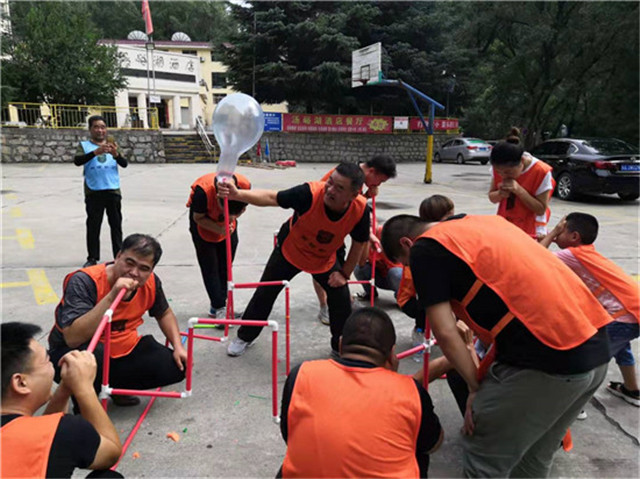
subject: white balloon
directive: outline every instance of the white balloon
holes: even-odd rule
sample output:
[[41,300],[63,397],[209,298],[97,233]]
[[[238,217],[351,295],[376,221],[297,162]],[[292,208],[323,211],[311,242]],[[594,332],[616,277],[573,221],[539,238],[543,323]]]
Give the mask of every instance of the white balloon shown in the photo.
[[251,96],[241,93],[235,93],[225,97],[217,106],[212,117],[213,132],[221,150],[217,171],[218,175],[224,177],[231,177],[236,167],[239,157],[257,143],[264,131],[264,114],[258,102]]

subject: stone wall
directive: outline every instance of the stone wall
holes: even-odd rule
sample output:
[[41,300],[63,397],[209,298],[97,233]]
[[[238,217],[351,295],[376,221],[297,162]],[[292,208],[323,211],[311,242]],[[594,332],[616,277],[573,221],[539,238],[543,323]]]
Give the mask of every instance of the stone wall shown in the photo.
[[[262,138],[262,147],[264,153],[265,139],[269,140],[270,153],[272,161],[283,160],[294,160],[298,162],[332,162],[343,160],[354,162],[366,161],[376,154],[384,154],[390,156],[397,162],[404,162],[425,161],[427,144],[427,135],[421,134],[329,134],[266,132]],[[452,136],[434,135],[434,151],[437,146]],[[255,157],[255,147],[251,152],[251,156]]]
[[[265,139],[269,140],[271,160],[294,160],[298,162],[335,162],[343,160],[354,162],[366,161],[376,154],[390,155],[397,162],[424,161],[426,156],[427,136],[423,134],[327,134],[268,132],[262,136],[262,147],[265,148]],[[88,131],[80,129],[2,128],[0,135],[2,154],[1,160],[5,163],[28,162],[71,162],[80,141],[88,138]],[[162,132],[157,131],[110,130],[108,134],[113,136],[126,155],[135,163],[162,163],[166,162]],[[434,139],[434,151],[440,144],[451,136],[436,135]],[[249,151],[249,157],[255,158],[256,147]]]
[[[31,162],[72,162],[80,141],[88,138],[88,131],[83,129],[2,128],[0,136],[2,156],[0,160],[4,163]],[[113,136],[125,155],[134,163],[165,163],[164,145],[162,135],[159,131],[109,130],[109,136]]]

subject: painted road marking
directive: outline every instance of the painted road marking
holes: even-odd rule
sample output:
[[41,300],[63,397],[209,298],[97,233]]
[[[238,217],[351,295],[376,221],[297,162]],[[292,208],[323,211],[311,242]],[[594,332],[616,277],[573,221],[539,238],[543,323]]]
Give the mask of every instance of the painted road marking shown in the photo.
[[14,193],[7,193],[3,196],[7,199],[12,200],[17,200],[17,195]]
[[14,207],[10,208],[10,215],[13,219],[14,218],[22,217],[22,212],[20,207]]
[[16,236],[1,236],[0,239],[5,240],[17,240],[22,249],[34,249],[34,239],[30,230],[31,229],[16,229]]
[[29,278],[29,281],[10,282],[0,283],[0,288],[10,288],[31,286],[37,305],[54,304],[58,303],[59,299],[58,297],[52,288],[48,279],[43,269],[28,269],[27,274]]

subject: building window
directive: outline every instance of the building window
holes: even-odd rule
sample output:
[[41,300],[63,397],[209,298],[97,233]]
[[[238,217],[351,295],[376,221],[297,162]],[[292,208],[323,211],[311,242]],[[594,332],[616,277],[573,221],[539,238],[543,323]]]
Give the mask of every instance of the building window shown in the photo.
[[212,95],[213,101],[213,103],[216,104],[223,100],[227,95],[225,94],[214,94]]
[[226,73],[218,72],[219,73],[214,72],[213,74],[212,72],[212,88],[225,88],[227,85],[227,80]]
[[188,55],[197,56],[197,51],[195,50],[184,50],[183,49],[182,54]]

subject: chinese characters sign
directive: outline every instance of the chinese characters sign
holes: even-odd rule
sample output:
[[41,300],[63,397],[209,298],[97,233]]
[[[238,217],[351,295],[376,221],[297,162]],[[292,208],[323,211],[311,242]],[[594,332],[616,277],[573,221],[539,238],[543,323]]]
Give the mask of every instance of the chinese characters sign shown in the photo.
[[[434,121],[434,130],[454,130],[459,128],[458,119],[443,119],[436,118]],[[419,117],[410,117],[409,128],[412,131],[425,131],[421,121]],[[428,124],[429,120],[426,117],[425,120]]]
[[304,114],[282,114],[282,130],[288,132],[323,133],[366,133],[370,134],[381,133],[392,133],[393,118],[382,116],[344,115],[326,115]]

